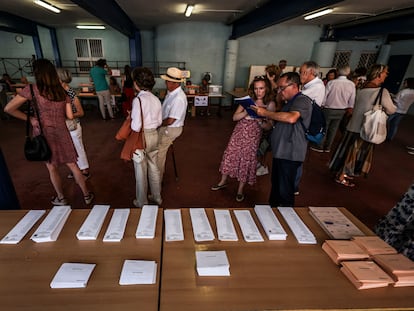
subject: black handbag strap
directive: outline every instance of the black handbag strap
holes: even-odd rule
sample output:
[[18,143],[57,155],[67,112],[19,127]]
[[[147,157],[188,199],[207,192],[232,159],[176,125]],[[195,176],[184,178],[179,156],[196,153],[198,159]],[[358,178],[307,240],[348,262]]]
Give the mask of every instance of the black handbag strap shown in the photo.
[[29,137],[30,133],[30,111],[31,103],[33,108],[36,117],[37,117],[39,124],[40,129],[40,133],[43,134],[42,126],[41,126],[39,113],[38,111],[36,97],[35,97],[32,84],[29,84],[32,97],[32,100],[30,101],[29,102],[27,118],[26,123],[26,137]]
[[376,106],[378,103],[381,107],[382,106],[381,103],[382,96],[383,90],[385,88],[381,87],[378,93],[374,102],[373,106]]
[[146,148],[146,144],[144,130],[144,118],[143,113],[142,104],[141,100],[139,96],[137,96],[138,100],[139,100],[141,115],[141,131],[139,132],[142,132],[142,137],[144,150]]

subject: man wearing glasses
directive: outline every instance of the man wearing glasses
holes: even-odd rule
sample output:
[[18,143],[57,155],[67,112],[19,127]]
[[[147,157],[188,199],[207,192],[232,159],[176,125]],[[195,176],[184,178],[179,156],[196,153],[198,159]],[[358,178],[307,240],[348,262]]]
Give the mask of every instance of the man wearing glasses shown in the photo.
[[307,140],[305,136],[304,128],[301,124],[301,118],[306,128],[309,126],[311,117],[312,107],[312,101],[308,96],[304,95],[299,91],[300,81],[300,77],[298,73],[294,72],[288,72],[281,75],[277,83],[277,90],[285,104],[280,112],[273,112],[260,107],[254,107],[258,115],[263,116],[276,121],[272,133],[271,142],[273,157],[271,183],[271,190],[269,202],[272,207],[282,206],[294,207],[295,180],[298,167],[301,166],[305,158],[307,150]]

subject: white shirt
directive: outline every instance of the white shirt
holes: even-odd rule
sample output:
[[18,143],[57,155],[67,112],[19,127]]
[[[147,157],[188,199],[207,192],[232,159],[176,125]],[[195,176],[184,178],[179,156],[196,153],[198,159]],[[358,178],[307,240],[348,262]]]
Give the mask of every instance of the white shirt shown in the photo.
[[324,101],[322,105],[323,107],[331,109],[340,109],[353,108],[355,101],[356,88],[354,83],[346,78],[345,76],[340,76],[336,79],[332,80],[327,83],[326,88],[326,92]]
[[186,116],[188,103],[187,102],[187,97],[181,87],[177,87],[174,91],[168,91],[164,101],[162,105],[162,120],[169,118],[177,119],[170,125],[167,127],[181,127],[184,125],[185,117]]
[[148,91],[141,90],[138,95],[141,100],[141,105],[139,100],[136,96],[132,103],[131,119],[132,117],[131,126],[132,130],[139,132],[142,126],[141,116],[141,112],[140,105],[142,107],[144,122],[144,129],[155,129],[159,127],[162,122],[162,118],[161,103],[159,99],[155,95]]
[[407,114],[408,111],[410,107],[414,102],[414,89],[406,88],[398,92],[394,100],[397,106],[397,111],[395,112],[402,114]]
[[320,106],[322,105],[325,95],[325,86],[323,82],[320,78],[316,77],[315,78],[304,85],[303,86],[302,91],[301,89],[302,94],[306,95],[312,99]]

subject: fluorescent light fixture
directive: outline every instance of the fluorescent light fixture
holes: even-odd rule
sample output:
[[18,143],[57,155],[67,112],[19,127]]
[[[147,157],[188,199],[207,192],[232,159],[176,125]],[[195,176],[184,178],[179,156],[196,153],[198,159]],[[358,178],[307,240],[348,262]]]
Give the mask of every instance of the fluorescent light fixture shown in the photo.
[[34,0],[34,3],[47,9],[55,13],[60,13],[61,11],[61,10],[54,6],[44,1],[40,0]]
[[194,5],[192,5],[188,4],[185,11],[185,16],[188,17],[191,15],[194,8]]
[[334,10],[332,9],[326,9],[321,11],[305,16],[304,19],[307,20],[308,20],[316,18],[330,13]]
[[101,30],[105,29],[105,26],[101,25],[77,25],[76,28],[81,29],[86,29]]

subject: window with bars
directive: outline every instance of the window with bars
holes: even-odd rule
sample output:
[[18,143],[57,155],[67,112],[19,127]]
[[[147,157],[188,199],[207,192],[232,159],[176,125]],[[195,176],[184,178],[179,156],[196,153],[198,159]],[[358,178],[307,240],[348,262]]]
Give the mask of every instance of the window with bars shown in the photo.
[[332,67],[336,68],[349,65],[349,62],[352,51],[336,51],[334,57],[332,64]]
[[75,41],[77,56],[77,61],[79,69],[79,72],[89,72],[91,68],[98,59],[103,58],[103,52],[102,41],[103,40],[99,39],[76,38]]
[[373,64],[374,64],[377,58],[378,54],[376,51],[365,51],[361,53],[358,65],[358,68],[362,67],[367,68],[368,68]]

